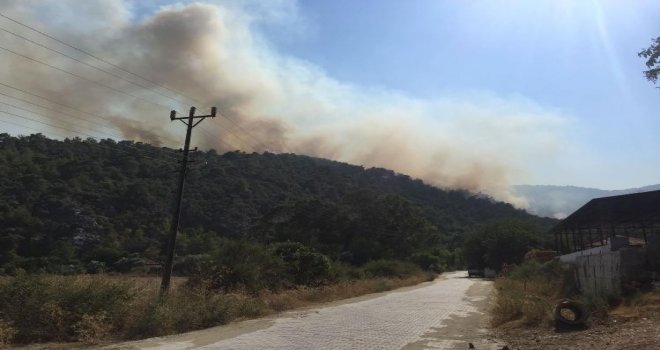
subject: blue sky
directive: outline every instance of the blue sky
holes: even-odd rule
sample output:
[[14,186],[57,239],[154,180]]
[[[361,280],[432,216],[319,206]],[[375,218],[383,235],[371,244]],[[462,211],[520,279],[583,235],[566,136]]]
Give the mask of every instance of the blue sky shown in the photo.
[[[660,181],[660,140],[657,136],[660,126],[660,92],[642,77],[643,62],[635,53],[649,45],[651,38],[660,34],[660,2],[646,1],[444,1],[428,0],[402,1],[365,0],[361,1],[337,0],[333,1],[300,1],[299,8],[304,34],[277,27],[278,23],[266,25],[264,32],[272,45],[281,52],[307,60],[321,67],[332,77],[360,85],[398,90],[410,95],[431,98],[442,95],[486,91],[505,96],[521,95],[548,107],[561,110],[573,119],[571,136],[575,142],[584,145],[594,159],[584,159],[584,166],[596,166],[609,180],[598,179],[594,181],[576,176],[574,183],[612,188],[643,185]],[[621,174],[621,170],[635,172],[641,174]]]
[[[0,10],[165,85],[219,107],[222,114],[238,121],[272,151],[290,151],[357,164],[390,168],[439,186],[466,188],[516,203],[508,186],[521,183],[571,185],[616,189],[660,183],[660,117],[660,91],[643,78],[644,63],[636,54],[660,34],[660,1],[535,0],[461,1],[437,0],[270,0],[209,0],[200,2],[161,0],[100,0],[81,3],[77,0],[6,0],[0,4]],[[46,69],[37,69],[19,60],[0,70],[1,79],[104,115],[131,116],[116,137],[179,140],[180,129],[162,122],[163,111],[99,89]],[[265,150],[226,131],[232,126],[209,124],[198,145],[227,150],[226,144],[249,152]],[[81,71],[80,65],[6,35],[0,41],[20,51],[53,60],[60,66],[78,71],[93,79],[111,79],[93,71]],[[49,123],[60,122],[61,116],[48,116]],[[157,101],[169,108],[172,100]],[[152,98],[160,98],[149,91],[141,91]],[[187,105],[171,105],[186,111]],[[0,20],[5,28],[14,24]]]

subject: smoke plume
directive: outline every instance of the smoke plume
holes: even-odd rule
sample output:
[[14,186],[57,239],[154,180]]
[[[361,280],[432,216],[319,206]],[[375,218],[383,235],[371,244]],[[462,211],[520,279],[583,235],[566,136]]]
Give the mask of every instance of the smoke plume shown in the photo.
[[[222,118],[204,122],[196,131],[194,145],[223,151],[237,149],[248,151],[294,152],[370,166],[384,167],[419,178],[437,186],[468,189],[522,206],[524,201],[508,192],[511,182],[526,180],[530,175],[525,165],[531,160],[556,156],[562,148],[563,115],[520,97],[500,97],[485,93],[422,99],[391,91],[367,88],[336,80],[311,63],[283,55],[271,48],[256,28],[257,22],[281,14],[281,6],[293,6],[289,1],[260,7],[258,15],[236,5],[195,3],[162,7],[150,14],[135,14],[134,3],[117,0],[87,1],[63,0],[11,0],[0,3],[2,13],[51,34],[147,79],[143,80],[41,36],[5,19],[0,19],[0,26],[133,82],[129,83],[6,33],[0,34],[0,46],[101,83],[96,84],[1,50],[0,82],[38,94],[58,103],[73,106],[88,113],[82,114],[1,86],[0,92],[38,102],[91,121],[84,122],[59,113],[28,106],[42,115],[31,116],[71,129],[102,137],[110,135],[177,147],[183,129],[168,120],[170,108],[185,113],[192,104],[203,114],[209,106],[217,106]],[[17,112],[6,105],[0,105],[0,110]],[[61,129],[51,129],[61,134],[75,134]],[[12,99],[1,96],[1,101],[11,103]],[[168,89],[156,88],[153,82]]]

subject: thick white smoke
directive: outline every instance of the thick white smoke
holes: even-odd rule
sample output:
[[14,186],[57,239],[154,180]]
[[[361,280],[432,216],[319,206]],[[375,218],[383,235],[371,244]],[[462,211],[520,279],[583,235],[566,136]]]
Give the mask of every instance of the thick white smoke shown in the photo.
[[[113,131],[119,136],[172,145],[171,139],[178,140],[180,128],[169,126],[168,108],[185,112],[189,105],[217,106],[220,113],[238,123],[250,136],[225,119],[203,125],[208,132],[196,134],[196,145],[219,149],[238,148],[248,151],[296,152],[369,166],[387,167],[442,187],[464,188],[523,206],[525,202],[508,192],[512,181],[524,181],[529,174],[525,165],[532,160],[556,156],[561,150],[564,123],[561,115],[522,98],[479,94],[420,99],[395,92],[370,89],[335,80],[311,63],[279,54],[270,48],[253,23],[278,12],[262,8],[257,17],[244,8],[200,3],[165,7],[147,15],[135,13],[131,3],[118,0],[88,1],[64,0],[11,0],[0,3],[1,12],[50,33],[159,84],[194,98],[197,102],[178,96],[179,102],[107,75],[5,33],[0,36],[0,45],[163,105],[157,106],[81,80],[6,52],[0,52],[4,64],[0,68],[0,80],[83,110],[111,118]],[[21,34],[146,86],[152,85],[42,37],[6,20],[0,20],[0,26]],[[39,110],[61,125],[65,125],[61,115]],[[72,127],[89,126],[72,120],[67,125]],[[158,90],[172,96],[170,91]]]

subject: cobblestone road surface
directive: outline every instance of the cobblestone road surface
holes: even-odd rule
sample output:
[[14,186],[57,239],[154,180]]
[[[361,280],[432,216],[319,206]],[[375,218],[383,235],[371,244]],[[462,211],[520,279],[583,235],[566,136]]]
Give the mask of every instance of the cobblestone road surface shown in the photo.
[[472,342],[478,349],[498,349],[497,342],[489,338],[485,325],[485,308],[492,289],[490,282],[466,278],[466,272],[456,272],[443,275],[439,279],[419,287],[394,291],[372,298],[360,299],[342,304],[280,314],[260,326],[247,326],[242,330],[222,334],[222,328],[240,326],[241,322],[231,325],[208,330],[196,337],[195,332],[177,336],[153,339],[135,344],[129,348],[170,350],[187,349],[423,349],[468,349],[468,342]]

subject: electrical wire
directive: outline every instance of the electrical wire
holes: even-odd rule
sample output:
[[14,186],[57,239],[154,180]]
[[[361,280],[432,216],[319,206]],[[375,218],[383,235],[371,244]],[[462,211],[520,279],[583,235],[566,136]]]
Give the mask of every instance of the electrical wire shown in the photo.
[[89,82],[116,92],[150,104],[170,111],[170,107],[130,93],[126,92],[122,90],[100,82],[69,71],[64,69],[42,61],[24,54],[19,53],[3,46],[0,46],[0,50],[11,53],[12,54],[29,60],[70,75],[85,81]]
[[[28,100],[17,98],[13,96],[0,92],[0,95],[8,97],[21,102],[58,113],[62,115],[88,123],[90,123],[103,128],[113,129],[119,131],[121,131],[112,126],[96,122],[92,120],[71,115],[49,107],[32,102]],[[0,101],[0,103],[7,105],[11,107],[19,109],[23,109],[23,108],[10,104]]]
[[[91,120],[79,117],[56,110],[49,107],[34,103],[30,101],[22,99],[17,98],[0,92],[0,94],[22,102],[28,104],[44,109],[53,111],[59,114],[64,116],[96,125],[105,128],[111,129],[117,131],[121,134],[121,130],[113,126],[106,125],[99,123],[95,122]],[[43,117],[48,118],[49,116],[32,111],[19,106],[4,102],[0,101],[0,103],[8,106],[14,108],[43,116]],[[103,134],[112,138],[118,137],[116,135],[112,135],[105,132],[90,128],[90,130],[94,131],[98,133]],[[170,138],[161,136],[164,139],[176,145],[179,142]]]
[[191,100],[195,101],[195,99],[175,90],[166,87],[161,85],[138,74],[132,72],[117,65],[91,53],[75,46],[35,28],[10,17],[0,12],[0,16],[19,25],[29,29],[46,37],[70,48],[77,51],[96,59],[99,61],[111,66],[133,76],[137,77],[154,85],[160,88],[174,93],[182,96]]
[[[121,148],[113,148],[104,146],[97,143],[87,143],[89,144],[106,149],[112,151],[118,151],[129,155],[134,156],[150,159],[156,162],[166,166],[170,166],[173,164],[169,162],[163,162],[162,160],[143,154],[138,154],[138,152],[145,151],[137,148],[133,148],[137,152],[131,152]],[[3,123],[16,126],[22,128],[33,130],[39,133],[44,134],[57,134],[61,137],[65,138],[69,138],[69,136],[61,133],[51,131],[47,132],[37,128],[32,127],[27,125],[1,119],[0,118],[0,122]],[[76,133],[76,131],[70,130],[64,128],[58,127],[58,128],[70,131]],[[117,143],[116,143],[117,146],[128,146]],[[11,114],[0,110],[0,113]],[[97,138],[91,137],[95,139]]]
[[[67,131],[93,138],[98,138],[98,136],[93,135],[83,131],[78,130],[74,130],[62,126],[49,123],[22,115],[3,110],[0,110],[0,113],[2,113],[37,123],[45,125],[51,127]],[[177,159],[173,154],[169,153],[164,153],[163,155],[173,160]],[[139,149],[136,147],[123,144],[119,144],[126,147],[130,147],[134,149]],[[38,113],[27,110],[28,112],[45,117],[47,117]],[[94,130],[91,131],[94,132]]]
[[105,117],[100,115],[89,112],[70,106],[42,96],[37,94],[32,93],[26,90],[22,89],[0,82],[0,85],[20,92],[31,96],[36,97],[57,105],[88,115],[104,120],[110,123],[112,123],[109,117]]
[[188,104],[185,102],[154,90],[144,85],[134,82],[123,77],[119,75],[108,71],[96,66],[90,64],[84,61],[52,48],[20,35],[4,28],[0,27],[0,30],[22,39],[32,44],[56,53],[74,61],[109,75],[139,87],[155,93],[173,101],[179,103]]
[[[0,17],[4,18],[44,36],[61,44],[129,74],[151,83],[158,87],[169,91],[201,104],[199,100],[174,90],[169,89],[138,74],[134,73],[89,52],[55,37],[35,28],[10,17],[0,12]],[[128,80],[120,76],[102,69],[66,54],[62,52],[8,30],[0,27],[1,30],[27,41],[35,45],[57,53],[75,61],[101,71],[105,73],[151,91],[179,103],[183,103],[183,101],[176,99],[144,86]],[[50,67],[73,75],[77,77],[100,85],[123,94],[169,109],[169,108],[158,103],[136,96],[87,78],[72,73],[55,66],[50,65],[25,55],[20,54],[4,47],[0,47],[1,49],[31,60],[44,64]],[[266,150],[270,148],[266,144],[245,129],[234,120],[222,114],[220,116],[229,121],[245,134]],[[233,132],[228,130],[228,132],[236,137],[251,148],[258,148],[249,144]],[[291,153],[285,146],[286,151]]]

